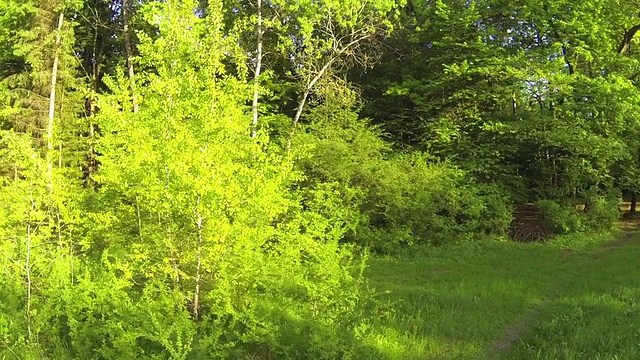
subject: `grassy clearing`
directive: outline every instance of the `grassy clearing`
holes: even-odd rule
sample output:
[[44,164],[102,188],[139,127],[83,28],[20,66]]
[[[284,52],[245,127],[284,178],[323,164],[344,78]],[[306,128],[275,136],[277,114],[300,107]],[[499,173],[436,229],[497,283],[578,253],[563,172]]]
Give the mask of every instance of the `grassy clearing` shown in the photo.
[[591,255],[586,263],[582,264],[580,275],[573,278],[560,295],[544,305],[536,322],[512,351],[506,353],[501,358],[510,359],[640,359],[640,242],[637,236],[615,245],[604,249]]
[[611,243],[613,237],[608,235],[576,235],[557,239],[547,244],[521,244],[509,242],[488,241],[426,251],[397,258],[379,258],[371,260],[367,275],[378,294],[379,305],[371,310],[371,320],[363,340],[371,358],[400,359],[551,359],[585,359],[640,358],[640,242],[635,235],[623,243]]

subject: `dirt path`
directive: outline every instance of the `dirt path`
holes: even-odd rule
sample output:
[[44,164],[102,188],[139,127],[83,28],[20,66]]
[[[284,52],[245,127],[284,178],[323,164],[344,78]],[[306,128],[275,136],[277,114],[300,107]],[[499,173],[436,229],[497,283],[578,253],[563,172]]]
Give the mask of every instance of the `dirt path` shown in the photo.
[[493,344],[488,352],[487,358],[490,359],[495,358],[497,355],[508,352],[524,334],[526,330],[530,328],[534,323],[541,311],[541,304],[531,309],[522,317],[515,322],[515,323],[508,327],[504,334],[504,336]]
[[[552,292],[541,303],[530,309],[521,317],[515,321],[505,330],[504,334],[501,338],[494,342],[487,352],[486,359],[492,359],[497,358],[502,354],[509,352],[525,334],[537,321],[544,306],[551,302],[561,295],[562,290],[567,282],[571,281],[573,277],[570,276],[560,282]],[[620,222],[618,227],[622,231],[618,237],[611,242],[605,244],[601,247],[606,251],[621,247],[630,242],[640,230],[640,220],[625,220]],[[563,254],[570,256],[578,253],[572,250],[562,250]]]

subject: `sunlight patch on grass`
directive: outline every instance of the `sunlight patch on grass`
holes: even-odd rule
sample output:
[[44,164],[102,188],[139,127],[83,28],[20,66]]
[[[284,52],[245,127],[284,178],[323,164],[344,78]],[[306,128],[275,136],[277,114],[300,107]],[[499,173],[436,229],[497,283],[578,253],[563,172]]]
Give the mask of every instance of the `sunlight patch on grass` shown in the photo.
[[458,340],[452,341],[449,339],[426,336],[420,333],[419,328],[414,328],[412,332],[410,324],[404,333],[395,328],[389,327],[378,328],[375,332],[369,335],[366,340],[367,345],[377,350],[386,359],[423,359],[449,357],[456,357],[467,358],[477,353],[482,349],[476,344]]

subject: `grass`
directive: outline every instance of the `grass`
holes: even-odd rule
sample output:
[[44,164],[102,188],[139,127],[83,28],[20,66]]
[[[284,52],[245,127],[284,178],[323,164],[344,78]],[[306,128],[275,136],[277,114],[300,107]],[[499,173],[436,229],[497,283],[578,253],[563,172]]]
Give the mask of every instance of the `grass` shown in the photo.
[[576,235],[557,239],[545,244],[521,244],[509,242],[489,241],[460,245],[442,249],[420,250],[416,253],[394,258],[376,258],[371,260],[366,274],[377,293],[377,304],[370,311],[370,319],[362,336],[363,346],[370,351],[358,358],[410,359],[631,359],[640,357],[640,236],[623,235],[626,241],[611,242],[614,237],[607,235]]

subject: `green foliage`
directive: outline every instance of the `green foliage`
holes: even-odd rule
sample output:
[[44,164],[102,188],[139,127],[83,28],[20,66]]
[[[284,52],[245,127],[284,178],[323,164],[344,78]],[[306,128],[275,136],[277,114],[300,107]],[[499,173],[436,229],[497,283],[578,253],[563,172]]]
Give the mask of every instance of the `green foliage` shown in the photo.
[[[640,190],[640,100],[636,38],[621,44],[620,33],[640,22],[632,3],[598,0],[577,4],[565,0],[544,4],[522,3],[514,14],[511,3],[499,0],[440,0],[428,3],[387,0],[261,1],[262,35],[257,37],[257,2],[244,0],[133,1],[127,6],[132,18],[124,20],[123,0],[0,1],[0,357],[37,358],[163,359],[222,358],[379,358],[389,354],[376,341],[394,332],[372,333],[366,307],[381,311],[378,321],[392,320],[394,303],[372,303],[363,275],[368,251],[411,254],[436,269],[452,265],[437,259],[450,254],[461,271],[475,271],[458,263],[483,257],[507,263],[520,249],[491,255],[507,244],[474,240],[504,236],[511,221],[511,204],[537,201],[553,231],[561,234],[610,230],[618,217],[618,192]],[[400,319],[407,328],[423,329],[438,312],[451,310],[445,304],[425,318]],[[255,89],[258,100],[258,133],[251,137],[252,103]],[[473,290],[482,295],[506,290],[493,283]],[[453,289],[446,286],[420,296],[446,296]],[[262,47],[262,72],[256,75],[258,47]],[[439,354],[468,354],[445,346]],[[457,299],[453,310],[469,306],[465,299]],[[575,203],[587,203],[586,212],[576,211]]]
[[[240,357],[245,351],[259,356],[273,354],[286,357],[338,358],[348,353],[357,319],[356,310],[361,294],[362,261],[339,242],[343,235],[326,200],[335,198],[330,187],[319,188],[303,210],[298,195],[287,190],[299,177],[290,160],[274,148],[265,147],[266,137],[255,141],[248,134],[244,104],[251,92],[243,74],[228,74],[224,63],[239,49],[221,30],[221,9],[211,6],[206,19],[194,15],[195,3],[153,4],[140,12],[157,27],[160,37],[141,36],[139,48],[144,65],[156,69],[138,77],[141,112],[131,113],[129,81],[122,74],[104,78],[111,92],[98,98],[99,116],[89,119],[102,131],[96,146],[101,170],[93,177],[100,186],[83,195],[80,210],[62,181],[48,184],[46,157],[31,149],[32,138],[26,134],[3,133],[2,149],[7,149],[5,169],[18,168],[4,179],[1,196],[16,207],[3,208],[2,238],[3,260],[3,291],[2,340],[22,353],[35,350],[39,357],[134,358]],[[25,300],[24,276],[33,276],[32,294]],[[68,162],[61,162],[60,175],[70,175]],[[46,265],[46,257],[54,259],[53,265]],[[68,177],[67,186],[78,186]],[[77,215],[87,221],[75,222]]]
[[330,223],[339,225],[342,233],[336,238],[347,238],[353,240],[362,225],[368,223],[368,215],[361,210],[378,180],[377,170],[386,163],[386,156],[390,150],[388,144],[381,140],[378,130],[369,126],[367,122],[359,119],[355,107],[356,101],[355,92],[344,84],[336,82],[333,87],[326,86],[323,90],[324,100],[310,110],[306,116],[309,122],[304,128],[304,132],[295,138],[295,144],[306,149],[307,155],[299,159],[297,166],[306,174],[300,184],[304,204],[317,212],[325,215]]
[[588,201],[586,214],[587,216],[587,223],[590,231],[609,231],[614,229],[616,223],[620,218],[621,214],[620,209],[620,196],[604,196],[603,195],[591,197]]
[[[353,90],[338,84],[324,87],[322,102],[310,110],[306,117],[310,121],[305,133],[297,138],[296,143],[307,146],[311,155],[300,160],[299,165],[307,176],[302,184],[304,196],[312,199],[304,203],[315,203],[319,192],[324,195],[324,213],[335,216],[334,222],[343,224],[347,239],[382,252],[392,252],[403,246],[419,244],[442,244],[477,234],[504,234],[511,220],[507,197],[495,187],[479,185],[464,172],[445,164],[439,164],[427,155],[418,153],[391,155],[389,146],[383,142],[377,129],[358,119],[355,106],[356,101]],[[333,191],[335,200],[330,200],[327,194]]]
[[511,220],[511,215],[504,199],[484,191],[463,171],[451,167],[445,164],[434,164],[422,154],[405,154],[393,158],[381,167],[376,174],[376,181],[362,210],[370,219],[369,229],[362,236],[360,241],[384,251],[391,251],[399,246],[423,244],[433,244],[438,245],[483,234],[504,234]]
[[540,208],[547,226],[553,231],[558,234],[565,234],[590,231],[595,232],[608,231],[613,230],[615,224],[620,218],[620,200],[616,197],[598,195],[590,197],[586,205],[585,211],[578,211],[575,204],[566,201],[564,202],[553,200],[541,200],[535,203]]
[[[304,211],[298,206],[296,196],[287,192],[287,187],[297,176],[289,161],[250,138],[242,103],[249,95],[248,85],[226,72],[222,63],[224,50],[232,48],[219,31],[221,14],[211,11],[204,20],[193,16],[188,3],[178,5],[154,4],[145,16],[153,20],[160,13],[167,18],[159,27],[162,37],[156,40],[145,38],[139,46],[144,58],[152,60],[159,72],[145,79],[147,85],[140,94],[144,101],[138,114],[121,112],[117,102],[128,94],[122,78],[110,81],[115,95],[103,99],[100,127],[104,132],[98,150],[101,154],[100,190],[95,198],[101,205],[94,214],[94,228],[110,229],[108,237],[101,236],[106,245],[96,256],[109,259],[114,272],[122,272],[132,287],[127,293],[132,301],[158,283],[180,295],[166,299],[173,308],[182,309],[176,315],[190,311],[200,317],[196,332],[188,330],[165,344],[151,338],[158,346],[157,356],[184,347],[194,356],[237,357],[242,349],[258,353],[273,353],[294,357],[315,354],[331,357],[342,351],[341,343],[354,325],[350,317],[359,296],[358,262],[338,244],[341,232],[331,230],[335,223],[323,213],[332,190],[316,192],[317,201]],[[209,56],[203,57],[191,50],[199,45],[209,48]],[[288,331],[295,331],[298,335],[294,340]],[[182,32],[184,26],[189,26],[192,31]]]
[[587,229],[587,222],[586,215],[577,211],[576,206],[566,202],[562,203],[554,200],[541,200],[535,203],[540,210],[547,226],[554,232],[558,234],[565,234],[583,231]]
[[388,39],[394,50],[386,53],[380,66],[366,73],[354,72],[351,78],[364,89],[365,105],[362,113],[372,118],[398,146],[424,150],[467,171],[482,183],[497,183],[508,191],[513,199],[523,202],[545,199],[567,199],[588,192],[594,185],[607,191],[618,186],[634,189],[636,181],[635,170],[638,157],[635,132],[638,128],[638,91],[634,69],[639,59],[635,53],[616,54],[621,39],[618,28],[629,30],[640,21],[636,12],[630,11],[623,16],[614,9],[629,4],[595,1],[575,6],[563,1],[540,5],[523,3],[515,15],[505,1],[473,1],[444,0],[431,4],[412,3],[403,14],[402,24]]

